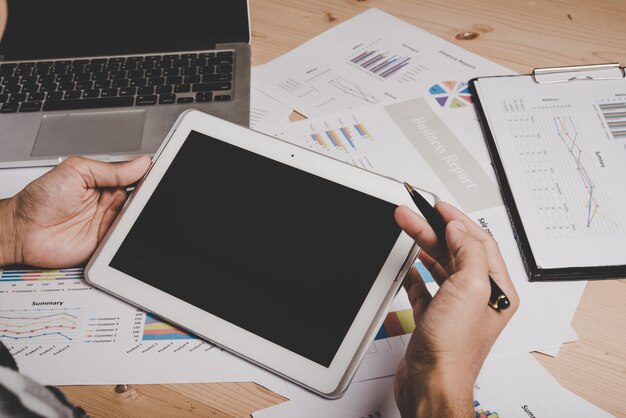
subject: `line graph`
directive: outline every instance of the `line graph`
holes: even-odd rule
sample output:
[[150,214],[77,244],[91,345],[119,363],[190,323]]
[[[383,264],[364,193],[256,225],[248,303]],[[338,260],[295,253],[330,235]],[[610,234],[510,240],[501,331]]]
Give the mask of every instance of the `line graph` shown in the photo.
[[595,185],[582,162],[581,158],[583,151],[577,144],[579,137],[578,132],[570,117],[564,117],[556,116],[554,121],[558,136],[567,150],[570,156],[572,157],[583,185],[588,194],[587,205],[587,214],[586,227],[590,227],[593,220],[598,210],[599,206],[595,196]]
[[347,80],[341,77],[336,77],[336,78],[329,80],[328,83],[343,93],[361,100],[365,102],[373,104],[377,104],[379,101],[374,95],[367,92],[362,88],[358,85]]
[[537,215],[542,223],[541,227],[548,238],[605,237],[623,234],[623,228],[609,198],[607,188],[602,186],[599,159],[596,149],[590,144],[591,139],[583,134],[569,105],[527,106],[518,98],[503,101],[503,106],[512,141],[526,179],[526,187],[534,203]]
[[80,312],[76,309],[64,309],[59,311],[51,310],[4,310],[0,311],[0,340],[15,342],[31,342],[34,340],[40,342],[62,342],[66,343],[76,340],[77,331],[79,327],[80,317]]

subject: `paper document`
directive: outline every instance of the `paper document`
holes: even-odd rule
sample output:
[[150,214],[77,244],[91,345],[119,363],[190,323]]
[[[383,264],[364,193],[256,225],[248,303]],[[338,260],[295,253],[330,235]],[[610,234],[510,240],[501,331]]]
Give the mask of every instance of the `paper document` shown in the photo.
[[[266,133],[368,170],[403,181],[407,181],[421,188],[435,192],[444,200],[455,203],[468,212],[496,207],[502,204],[497,184],[490,166],[486,164],[488,157],[472,107],[467,112],[439,114],[425,98],[417,98],[382,106],[375,106],[340,112],[332,115],[264,128]],[[446,119],[457,122],[457,126],[446,123]],[[466,128],[474,124],[474,131]]]
[[21,371],[42,383],[54,385],[141,383],[181,383],[221,381],[254,381],[283,394],[285,387],[282,379],[228,353],[222,351],[206,342],[89,285],[83,280],[83,268],[48,270],[6,268],[0,270],[0,339],[14,357]]
[[[466,84],[472,77],[513,73],[509,70],[376,9],[370,9],[318,36],[260,69],[255,87],[312,119],[305,121],[261,129],[267,133],[369,170],[381,173],[437,193],[443,199],[460,207],[499,241],[513,279],[524,302],[513,321],[494,349],[494,353],[522,350],[541,350],[545,345],[551,354],[562,343],[577,338],[569,324],[584,288],[584,283],[546,284],[540,288],[529,285],[500,195],[482,133]],[[396,66],[396,56],[405,60]],[[348,89],[346,81],[355,85]],[[547,331],[547,322],[554,331]],[[386,68],[395,68],[386,73]]]
[[22,190],[26,185],[47,172],[52,168],[50,167],[32,167],[28,168],[0,169],[0,199],[10,198]]
[[533,255],[539,268],[582,267],[626,265],[624,246],[626,242],[626,188],[626,81],[579,81],[557,84],[537,84],[529,77],[481,78],[478,84],[480,97],[488,119]]
[[[412,309],[406,291],[402,288],[398,293],[391,304],[383,324],[368,349],[352,381],[357,382],[394,375],[400,360],[405,354],[407,345],[415,328]],[[436,293],[438,287],[428,270],[418,261],[416,267],[425,281],[427,288],[431,294]]]
[[486,74],[512,74],[511,71],[379,10],[372,8],[308,41],[290,52],[266,64],[259,69],[257,83],[255,87],[308,117],[313,117],[375,104],[383,104],[419,96],[426,97],[443,109],[466,109],[472,102],[466,82],[473,77]]
[[[529,354],[522,354],[496,360],[488,360],[483,367],[474,388],[474,408],[477,417],[498,418],[525,418],[580,417],[599,418],[612,417],[608,413],[565,389]],[[290,401],[253,413],[253,418],[285,418],[289,417],[310,418],[328,417],[339,418],[400,418],[393,395],[393,377],[352,384],[344,396],[337,400],[326,400],[291,386]]]
[[[443,199],[466,211],[471,218],[496,238],[512,278],[523,303],[494,346],[492,356],[537,350],[578,339],[570,325],[574,310],[585,286],[584,282],[568,283],[529,283],[495,179],[490,169],[483,139],[476,132],[479,128],[476,121],[471,115],[457,116],[457,125],[447,126],[422,97],[411,100],[340,112],[333,115],[285,124],[267,132],[280,138],[378,173],[398,179],[437,193]],[[366,356],[355,378],[361,380],[393,374],[404,349],[401,338],[391,338],[388,347],[376,356]],[[475,130],[458,128],[457,126],[474,126]]]
[[[497,239],[523,304],[492,350],[491,357],[545,348],[554,351],[554,347],[577,338],[569,324],[585,283],[528,283],[466,84],[471,77],[487,74],[511,74],[508,70],[378,10],[372,8],[254,71],[251,121],[255,129],[352,164],[427,189],[467,212],[470,217]],[[252,380],[284,395],[284,389],[293,387],[277,377],[217,349],[85,284],[76,269],[53,272],[20,271],[0,271],[0,313],[6,327],[0,338],[11,349],[22,369],[47,384],[147,383]],[[370,388],[383,388],[385,397],[390,393],[391,379],[370,380],[394,374],[412,331],[412,315],[405,292],[398,293],[384,323],[359,368],[348,395],[361,389],[367,398]],[[45,169],[29,171],[10,170],[2,172],[2,179],[17,179],[10,187],[0,182],[0,198],[12,195]],[[313,119],[292,123],[285,123],[292,108]],[[356,409],[349,403],[348,410],[367,413],[369,402]],[[433,293],[437,286],[429,280],[428,287]],[[303,416],[305,408],[290,416]]]
[[255,88],[258,70],[263,66],[256,66],[252,68],[251,77],[251,83],[252,85],[250,93],[250,129],[259,130],[265,126],[275,126],[284,123],[289,122],[288,117],[292,113],[292,109],[284,105]]

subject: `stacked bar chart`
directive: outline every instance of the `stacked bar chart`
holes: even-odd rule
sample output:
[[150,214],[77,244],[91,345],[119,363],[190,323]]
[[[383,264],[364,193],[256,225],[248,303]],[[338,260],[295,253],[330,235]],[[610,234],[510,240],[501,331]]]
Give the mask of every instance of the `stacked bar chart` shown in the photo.
[[173,340],[196,339],[196,337],[181,330],[153,315],[146,312],[146,316],[143,335],[143,340]]
[[431,274],[425,266],[421,262],[417,262],[413,265],[417,270],[422,278],[426,284],[431,283],[435,283],[435,281]]
[[20,269],[5,269],[0,271],[0,282],[14,282],[37,281],[71,280],[79,280],[83,278],[83,267],[75,268],[52,270]]
[[616,103],[607,103],[598,105],[599,108],[610,131],[613,138],[616,139],[626,139],[626,102],[618,102]]
[[353,125],[355,129],[362,139],[372,139],[372,137],[366,128],[362,123],[358,123]]
[[359,147],[365,141],[370,142],[374,140],[363,123],[351,124],[353,125],[344,126],[334,129],[328,129],[310,134],[310,138],[314,144],[325,150],[353,151],[357,151]]
[[[375,338],[375,340],[379,340],[412,333],[415,328],[415,323],[413,317],[413,313],[412,309],[402,309],[400,310],[392,311],[388,313],[384,321]],[[418,261],[414,265],[425,283],[428,284],[435,282],[431,274],[422,263]]]
[[314,142],[324,149],[330,149],[327,142],[325,141],[323,136],[319,133],[315,133],[310,135]]
[[352,136],[349,129],[345,127],[343,127],[338,130],[341,132],[341,133],[346,142],[353,148],[356,148],[352,138]]
[[499,418],[498,412],[486,410],[480,405],[479,401],[475,400],[474,401],[475,418]]
[[384,79],[386,79],[394,75],[401,69],[410,63],[410,57],[392,54],[388,51],[384,52],[378,49],[373,50],[365,50],[349,61],[359,66]]
[[415,323],[413,317],[413,309],[403,309],[405,310],[393,311],[388,313],[384,321],[375,338],[375,340],[379,340],[412,333],[415,328]]

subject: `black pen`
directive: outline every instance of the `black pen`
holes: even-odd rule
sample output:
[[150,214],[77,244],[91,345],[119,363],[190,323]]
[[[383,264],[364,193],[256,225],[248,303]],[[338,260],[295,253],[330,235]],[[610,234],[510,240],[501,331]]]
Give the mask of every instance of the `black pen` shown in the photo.
[[[445,247],[447,246],[445,236],[446,224],[442,217],[439,213],[423,196],[419,194],[417,190],[405,181],[404,184],[410,195],[413,201],[431,227],[432,227],[439,240],[441,240]],[[496,310],[504,310],[509,308],[510,302],[508,298],[491,277],[489,275],[489,279],[491,287],[491,293],[488,305]]]

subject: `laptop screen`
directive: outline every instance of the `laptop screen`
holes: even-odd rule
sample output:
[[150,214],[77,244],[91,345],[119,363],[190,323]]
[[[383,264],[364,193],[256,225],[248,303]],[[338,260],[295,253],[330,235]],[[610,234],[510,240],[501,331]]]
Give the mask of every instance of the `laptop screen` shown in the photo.
[[104,1],[82,0],[8,0],[8,19],[6,29],[0,45],[0,55],[4,55],[4,60],[56,58],[196,50],[214,48],[215,43],[234,42],[250,42],[247,0],[108,0]]

